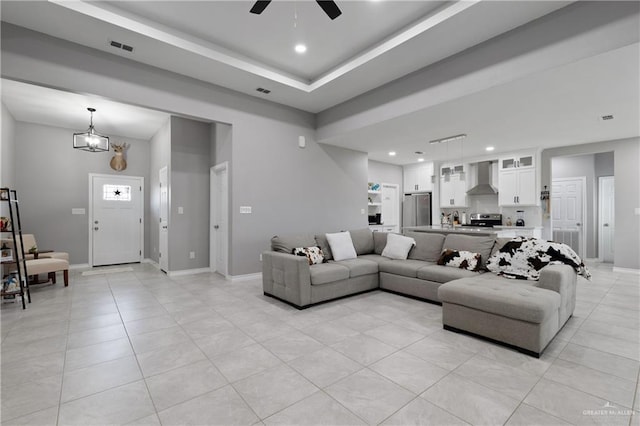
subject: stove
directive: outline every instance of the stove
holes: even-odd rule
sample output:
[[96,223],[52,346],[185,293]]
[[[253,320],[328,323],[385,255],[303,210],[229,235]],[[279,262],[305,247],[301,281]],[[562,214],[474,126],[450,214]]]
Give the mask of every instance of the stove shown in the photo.
[[489,213],[491,214],[472,213],[470,216],[470,224],[464,224],[461,226],[476,227],[490,227],[502,225],[502,214]]

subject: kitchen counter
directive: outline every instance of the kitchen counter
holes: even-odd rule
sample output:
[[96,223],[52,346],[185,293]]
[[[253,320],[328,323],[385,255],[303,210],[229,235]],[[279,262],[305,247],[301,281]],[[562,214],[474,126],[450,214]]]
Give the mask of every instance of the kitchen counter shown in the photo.
[[431,226],[425,226],[403,227],[403,231],[422,232],[439,233],[443,234],[454,233],[458,234],[481,235],[497,235],[493,228],[482,227],[460,226],[456,226],[444,227],[440,225],[433,225]]
[[543,228],[540,226],[494,226],[495,229],[502,230],[512,230],[510,229],[519,230],[540,230]]

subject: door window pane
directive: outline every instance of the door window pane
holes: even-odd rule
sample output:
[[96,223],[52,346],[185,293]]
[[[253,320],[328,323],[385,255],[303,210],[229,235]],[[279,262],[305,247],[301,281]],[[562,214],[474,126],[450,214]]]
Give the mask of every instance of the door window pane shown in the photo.
[[127,185],[114,185],[108,184],[103,186],[103,200],[108,201],[131,201],[131,186]]

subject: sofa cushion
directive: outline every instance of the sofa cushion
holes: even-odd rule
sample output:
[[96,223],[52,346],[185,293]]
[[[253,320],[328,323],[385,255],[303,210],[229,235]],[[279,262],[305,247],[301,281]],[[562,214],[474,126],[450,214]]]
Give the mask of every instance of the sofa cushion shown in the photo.
[[443,234],[419,232],[408,232],[404,234],[411,237],[416,241],[416,244],[409,254],[408,258],[411,259],[429,261],[433,262],[437,261],[441,254],[445,237]]
[[442,285],[438,290],[438,297],[444,303],[451,303],[502,316],[532,323],[540,324],[559,309],[561,296],[556,292],[532,286],[512,285],[504,279],[497,276],[495,280],[487,281],[483,280],[478,282],[470,279],[460,280]]
[[329,283],[341,280],[345,280],[349,278],[349,269],[345,266],[338,264],[335,262],[312,265],[309,267],[310,273],[311,285],[317,285]]
[[304,256],[307,258],[309,265],[318,264],[326,262],[324,255],[320,247],[316,246],[312,247],[301,247],[293,249],[292,254],[298,256]]
[[378,274],[378,264],[377,262],[360,258],[352,259],[344,260],[337,262],[332,262],[334,263],[349,268],[349,277],[353,278],[354,277],[370,274]]
[[409,252],[415,244],[415,240],[413,238],[391,233],[387,237],[387,243],[382,253],[382,256],[394,259],[402,260],[406,260]]
[[326,237],[331,248],[332,255],[335,261],[349,259],[355,259],[357,256],[349,231],[344,231],[346,232],[330,233],[326,234]]
[[320,247],[323,252],[326,261],[327,260],[333,260],[333,257],[330,246],[326,237],[326,234],[316,234],[315,237],[316,242],[318,247]]
[[377,263],[375,264],[378,264],[384,261],[388,261],[389,259],[382,256],[378,254],[365,254],[367,255],[362,255],[358,256],[358,259],[363,259],[373,261]]
[[464,269],[448,267],[435,264],[433,264],[420,268],[417,272],[417,278],[440,283],[444,283],[461,278],[475,277],[483,274],[477,272],[469,271]]
[[481,254],[481,268],[484,268],[487,260],[490,256],[495,240],[495,236],[476,236],[453,234],[448,234],[443,244],[443,249],[463,250]]
[[301,247],[306,247],[315,246],[316,242],[314,236],[310,234],[295,234],[291,235],[277,236],[272,237],[271,242],[271,247],[273,251],[291,254],[294,248]]
[[445,249],[437,262],[438,265],[450,267],[454,267],[471,271],[478,271],[480,267],[481,254],[462,250],[458,251],[458,250]]
[[388,234],[387,232],[373,232],[374,244],[374,253],[378,255],[381,255],[386,245]]
[[363,228],[365,229],[350,230],[351,239],[357,255],[368,254],[374,253],[374,245],[373,232],[368,228]]
[[417,271],[428,264],[427,262],[416,260],[408,259],[406,260],[389,260],[382,262],[378,265],[380,272],[386,272],[392,274],[415,278],[417,278]]

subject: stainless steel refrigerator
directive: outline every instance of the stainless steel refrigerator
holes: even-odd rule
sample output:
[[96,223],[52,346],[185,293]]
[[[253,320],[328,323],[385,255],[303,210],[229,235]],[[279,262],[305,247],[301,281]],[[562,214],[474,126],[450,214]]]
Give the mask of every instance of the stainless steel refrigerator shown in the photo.
[[413,194],[404,196],[403,205],[403,227],[416,226],[427,226],[432,224],[431,219],[431,196],[430,192],[425,194]]

